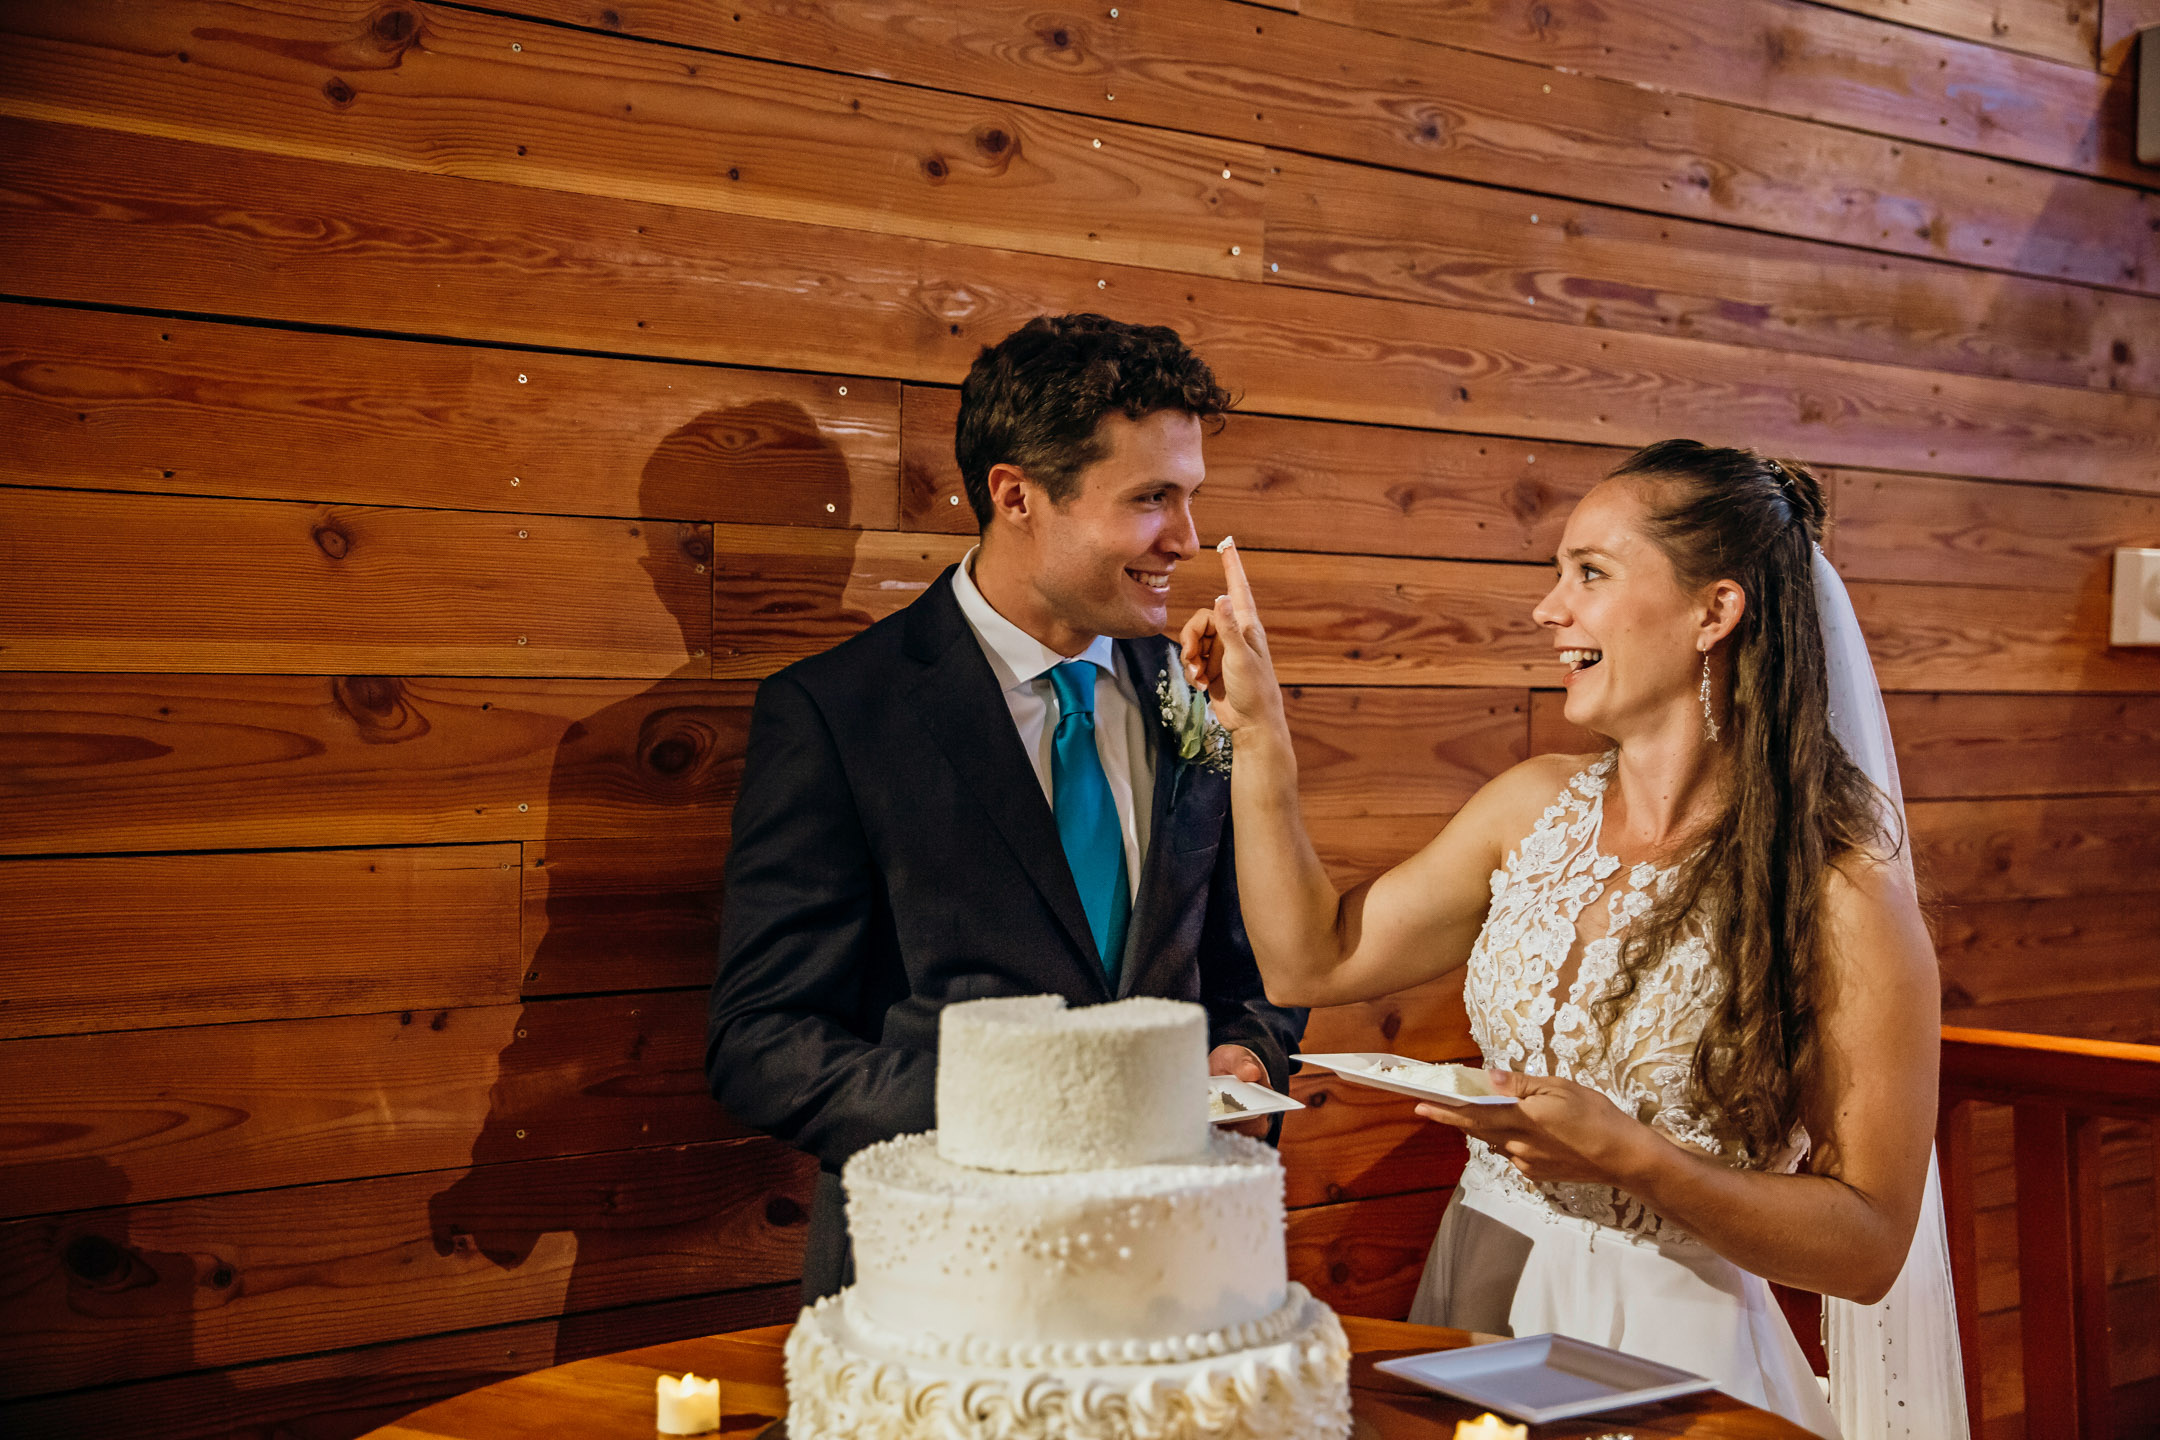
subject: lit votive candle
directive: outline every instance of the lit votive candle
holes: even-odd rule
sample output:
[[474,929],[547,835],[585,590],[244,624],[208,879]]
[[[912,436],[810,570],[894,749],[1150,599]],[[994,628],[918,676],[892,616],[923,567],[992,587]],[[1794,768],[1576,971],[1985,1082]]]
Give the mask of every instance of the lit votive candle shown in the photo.
[[691,1435],[717,1431],[720,1426],[720,1405],[719,1382],[716,1378],[700,1379],[692,1373],[679,1378],[662,1374],[657,1380],[657,1428],[660,1433],[674,1435]]

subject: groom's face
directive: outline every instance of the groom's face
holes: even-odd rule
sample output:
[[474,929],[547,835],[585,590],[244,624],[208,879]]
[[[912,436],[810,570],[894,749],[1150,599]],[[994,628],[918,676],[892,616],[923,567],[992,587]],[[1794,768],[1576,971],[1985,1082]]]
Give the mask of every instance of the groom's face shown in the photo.
[[1105,416],[1097,433],[1108,449],[1104,457],[1078,474],[1074,491],[1061,502],[1029,505],[1027,523],[1034,587],[1045,609],[1076,635],[1133,638],[1161,633],[1167,627],[1171,572],[1199,548],[1189,506],[1204,477],[1200,422],[1191,414],[1165,409],[1135,421],[1116,414]]

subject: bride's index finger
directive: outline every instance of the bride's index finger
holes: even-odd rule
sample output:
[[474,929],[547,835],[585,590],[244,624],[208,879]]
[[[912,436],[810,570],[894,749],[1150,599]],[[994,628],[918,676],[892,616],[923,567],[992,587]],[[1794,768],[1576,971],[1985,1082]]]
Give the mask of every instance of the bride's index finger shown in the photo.
[[1256,602],[1233,536],[1226,535],[1216,547],[1222,558],[1226,589],[1238,620],[1248,626],[1256,626],[1259,622]]

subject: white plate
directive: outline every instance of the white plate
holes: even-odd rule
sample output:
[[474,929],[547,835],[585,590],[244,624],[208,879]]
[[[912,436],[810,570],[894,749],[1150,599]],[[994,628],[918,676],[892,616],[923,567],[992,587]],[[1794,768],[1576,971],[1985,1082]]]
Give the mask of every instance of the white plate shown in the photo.
[[1713,1390],[1713,1381],[1676,1368],[1564,1336],[1543,1335],[1377,1362],[1374,1369],[1535,1425],[1596,1414]]
[[1294,1060],[1332,1071],[1346,1080],[1418,1099],[1453,1105],[1497,1105],[1518,1103],[1514,1096],[1461,1096],[1375,1072],[1382,1066],[1426,1063],[1387,1053],[1373,1052],[1303,1054],[1292,1056]]
[[1242,1111],[1219,1116],[1211,1116],[1211,1125],[1236,1124],[1271,1114],[1305,1108],[1303,1102],[1264,1086],[1226,1075],[1209,1076],[1210,1092],[1226,1092],[1247,1108]]

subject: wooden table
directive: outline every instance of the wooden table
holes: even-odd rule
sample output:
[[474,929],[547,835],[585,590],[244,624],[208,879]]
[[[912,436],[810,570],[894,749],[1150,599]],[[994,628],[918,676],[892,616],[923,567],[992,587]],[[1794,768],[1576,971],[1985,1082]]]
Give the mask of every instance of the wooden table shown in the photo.
[[[581,1440],[654,1440],[655,1379],[663,1373],[721,1377],[724,1435],[744,1440],[782,1440],[776,1422],[786,1409],[781,1352],[789,1327],[777,1326],[660,1345],[557,1366],[490,1385],[430,1406],[372,1433],[368,1440],[521,1440],[525,1437],[577,1436]],[[1355,1356],[1352,1377],[1356,1440],[1451,1440],[1454,1422],[1475,1415],[1474,1408],[1417,1389],[1372,1370],[1374,1360],[1477,1343],[1467,1332],[1343,1316]],[[1697,1440],[1810,1440],[1806,1431],[1736,1400],[1714,1393],[1585,1421],[1535,1427],[1537,1440],[1617,1434]]]

